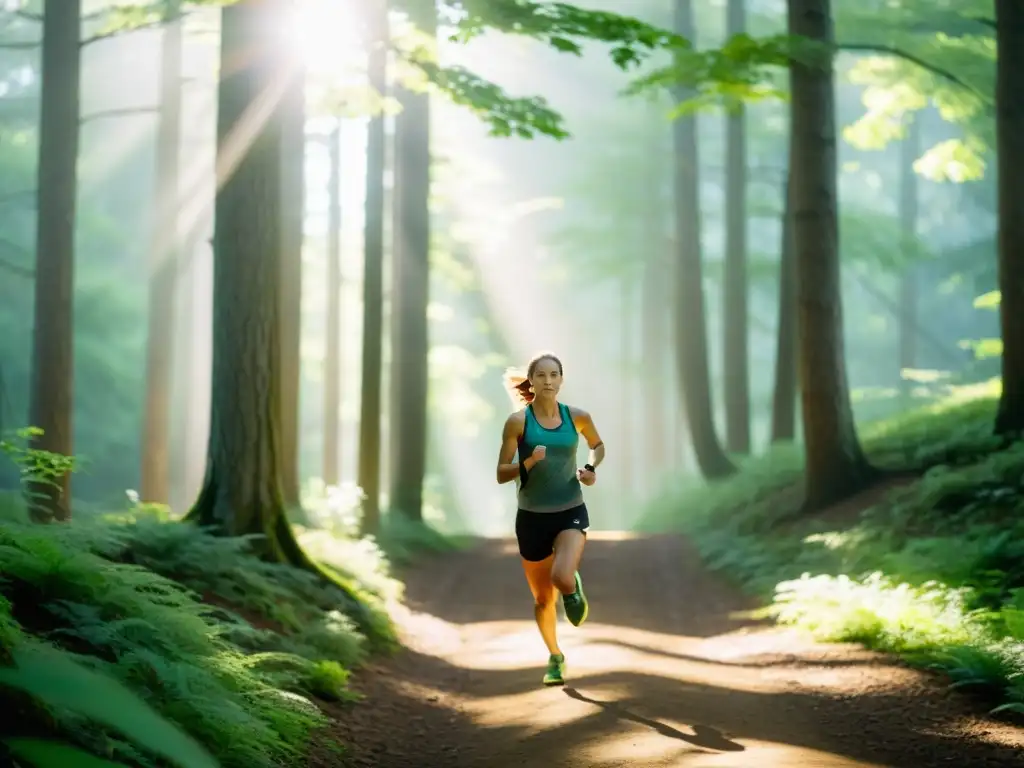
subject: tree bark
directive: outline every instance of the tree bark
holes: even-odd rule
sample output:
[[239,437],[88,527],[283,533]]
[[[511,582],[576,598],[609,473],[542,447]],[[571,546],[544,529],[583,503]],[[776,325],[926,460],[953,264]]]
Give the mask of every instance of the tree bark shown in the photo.
[[666,265],[661,243],[660,221],[657,216],[657,209],[652,206],[652,216],[648,238],[651,248],[645,261],[642,290],[642,332],[643,380],[645,392],[644,408],[646,425],[644,440],[648,475],[648,492],[656,491],[661,473],[667,468],[667,424],[671,423],[672,412],[667,408],[665,352],[670,346],[667,332],[668,322],[664,292]]
[[170,419],[174,346],[175,301],[181,245],[179,228],[179,155],[181,143],[182,93],[181,89],[182,39],[181,0],[166,0],[163,12],[163,32],[160,81],[161,105],[157,134],[155,217],[150,253],[149,300],[147,343],[146,389],[142,443],[140,496],[144,502],[169,504],[170,440]]
[[[393,363],[401,368],[391,432],[397,437],[389,497],[391,509],[415,520],[422,520],[422,490],[426,466],[429,339],[428,335],[429,267],[431,224],[429,203],[430,189],[430,94],[398,89],[398,100],[402,107],[395,124],[395,243],[394,256],[398,263],[395,273],[399,279],[392,302],[397,348],[393,353]],[[420,32],[432,37],[436,34],[436,11],[434,3],[423,0],[409,16]]]
[[633,299],[634,287],[631,274],[622,277],[620,284],[619,321],[620,361],[619,390],[619,419],[622,426],[622,436],[621,457],[618,461],[621,480],[620,490],[621,498],[620,514],[635,503],[635,471],[633,458],[635,454],[635,446],[633,442],[634,431],[631,427],[631,418],[635,410],[634,379],[636,368],[640,361],[636,360],[632,353],[634,348],[633,319],[635,311]]
[[282,165],[282,206],[280,315],[281,327],[281,438],[282,490],[286,506],[294,516],[302,518],[299,462],[300,434],[301,338],[302,300],[302,259],[304,239],[305,187],[305,74],[297,56],[291,56],[286,63],[290,75],[282,107],[285,112],[280,158]]
[[[382,383],[383,301],[385,128],[383,114],[377,114],[369,122],[367,143],[364,248],[362,359],[358,470],[358,484],[364,496],[362,507],[361,529],[364,534],[377,533],[380,522],[381,429]],[[371,87],[383,96],[387,89],[387,50],[388,36],[387,5],[385,0],[375,0],[371,3],[372,23],[368,71]]]
[[1000,316],[1003,345],[1002,362],[1002,390],[995,425],[997,434],[1016,435],[1024,433],[1024,323],[1021,319],[1024,315],[1024,177],[1020,174],[1024,164],[1024,8],[1018,0],[996,0],[997,78],[996,90],[997,112],[998,192],[999,227],[998,238],[998,277],[1001,294]]
[[796,275],[792,236],[792,207],[791,186],[787,178],[784,189],[784,207],[781,224],[779,288],[776,354],[771,433],[771,442],[775,444],[794,441],[796,434],[797,360]]
[[830,0],[789,0],[789,33],[823,43],[829,50],[812,64],[791,60],[791,119],[790,174],[794,218],[793,234],[797,281],[799,374],[806,456],[806,512],[821,509],[854,493],[867,485],[874,475],[858,440],[850,399],[844,352],[843,320],[838,243],[835,107],[832,50],[834,39]]
[[[45,3],[43,17],[41,65],[42,90],[39,129],[35,290],[30,402],[30,424],[43,432],[32,440],[32,448],[69,456],[73,454],[73,307],[78,149],[79,145],[81,0]],[[65,474],[51,483],[32,485],[29,490],[32,515],[39,522],[71,519],[70,474]]]
[[[898,358],[901,391],[905,397],[910,396],[912,381],[903,375],[904,371],[913,369],[917,367],[918,313],[918,267],[911,254],[905,254],[905,261],[899,284],[899,307]],[[901,181],[899,214],[903,232],[908,248],[916,236],[918,225],[918,179],[913,167],[920,150],[920,122],[911,114],[907,119],[907,132],[901,144]]]
[[282,463],[280,428],[281,402],[281,288],[283,211],[281,146],[287,120],[285,92],[292,79],[281,53],[280,18],[288,8],[287,0],[246,0],[222,9],[220,80],[218,94],[218,144],[217,173],[222,182],[217,195],[214,241],[213,359],[210,431],[204,485],[188,519],[223,535],[261,534],[260,553],[266,559],[316,569],[300,549],[287,519],[281,485]]
[[[673,127],[675,166],[674,170],[675,218],[677,233],[677,254],[674,283],[676,291],[673,301],[677,339],[677,362],[689,427],[698,466],[706,479],[717,479],[734,473],[736,468],[722,449],[716,431],[710,383],[702,260],[697,124],[694,115],[686,115],[677,119]],[[695,38],[692,0],[675,0],[676,32],[690,40]],[[685,89],[677,89],[676,96],[680,102],[692,97],[692,93]]]
[[329,139],[330,173],[328,195],[329,199],[327,253],[327,326],[325,336],[324,411],[323,480],[327,486],[338,486],[340,475],[341,344],[341,217],[340,118]]
[[[744,454],[750,452],[750,406],[748,350],[747,207],[746,201],[747,181],[746,134],[745,107],[738,101],[726,117],[725,248],[723,312],[723,370],[725,394],[726,444],[730,452]],[[746,27],[744,0],[726,0],[726,33],[731,36],[743,33]]]

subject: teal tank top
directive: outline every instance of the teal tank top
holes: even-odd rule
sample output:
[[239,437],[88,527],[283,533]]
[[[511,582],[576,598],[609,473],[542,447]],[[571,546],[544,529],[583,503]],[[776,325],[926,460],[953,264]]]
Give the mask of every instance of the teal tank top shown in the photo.
[[[582,488],[577,476],[577,459],[579,436],[567,405],[558,403],[561,425],[551,429],[544,427],[537,421],[532,404],[526,407],[523,432],[518,447],[520,474],[518,504],[520,509],[532,512],[558,512],[575,508],[583,503]],[[540,445],[546,446],[546,457],[527,472],[522,463],[532,455],[534,448]]]

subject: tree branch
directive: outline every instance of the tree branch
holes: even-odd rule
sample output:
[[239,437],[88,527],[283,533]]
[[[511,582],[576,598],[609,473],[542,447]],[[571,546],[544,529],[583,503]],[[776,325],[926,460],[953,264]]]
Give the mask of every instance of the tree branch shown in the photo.
[[143,114],[154,114],[159,112],[160,106],[147,106],[145,107],[130,107],[113,109],[101,111],[80,117],[80,126],[95,120]]
[[951,72],[910,53],[893,46],[869,43],[842,43],[837,46],[840,50],[850,52],[870,52],[887,55],[902,59],[919,67],[953,84],[970,92],[976,96],[985,104],[993,105],[993,98],[990,94],[986,94]]
[[109,32],[97,34],[91,37],[86,38],[81,41],[80,45],[84,47],[91,44],[145,29],[149,29],[162,26],[164,23],[163,19],[156,20],[127,28],[113,30]]
[[13,263],[0,256],[0,269],[3,269],[20,277],[28,279],[33,279],[35,276],[35,270]]
[[[161,18],[153,21],[126,28],[116,29],[109,32],[97,34],[81,40],[80,46],[84,47],[91,44],[137,31],[159,27],[164,23]],[[14,42],[0,43],[0,49],[19,50],[29,50],[41,47],[41,41],[16,41]]]
[[[12,12],[17,17],[37,23],[42,23],[43,19],[42,14],[35,14],[25,10],[19,9]],[[82,21],[88,21],[100,18],[109,11],[105,9],[82,15]]]
[[[0,256],[0,267],[18,276],[30,279],[35,278],[35,270],[31,268],[23,266],[8,260]],[[24,255],[28,253],[25,248],[16,243],[5,238],[0,238],[0,247],[12,252]]]

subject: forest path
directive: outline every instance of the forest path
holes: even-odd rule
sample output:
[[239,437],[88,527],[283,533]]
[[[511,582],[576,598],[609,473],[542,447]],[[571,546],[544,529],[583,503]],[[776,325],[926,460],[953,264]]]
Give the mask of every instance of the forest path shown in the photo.
[[[593,532],[581,568],[591,605],[590,619],[579,629],[560,621],[559,631],[568,666],[565,688],[540,686],[546,654],[532,619],[532,605],[513,541],[489,539],[465,551],[426,561],[406,573],[406,608],[398,618],[405,651],[358,674],[354,686],[368,697],[365,703],[342,709],[335,731],[348,747],[348,765],[380,768],[610,768],[619,766],[709,768],[833,768],[868,765],[901,768],[1020,766],[1024,763],[1024,731],[978,716],[976,705],[946,690],[942,682],[854,646],[818,645],[788,630],[731,617],[751,604],[700,563],[685,541],[673,536],[637,537]],[[312,765],[338,765],[325,757]]]

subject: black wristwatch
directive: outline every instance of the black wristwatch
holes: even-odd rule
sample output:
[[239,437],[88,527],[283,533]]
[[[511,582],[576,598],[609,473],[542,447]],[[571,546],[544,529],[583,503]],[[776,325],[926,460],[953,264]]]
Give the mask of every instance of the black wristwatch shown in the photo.
[[596,468],[592,465],[588,463],[584,465],[584,469],[592,473],[596,473]]

